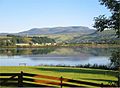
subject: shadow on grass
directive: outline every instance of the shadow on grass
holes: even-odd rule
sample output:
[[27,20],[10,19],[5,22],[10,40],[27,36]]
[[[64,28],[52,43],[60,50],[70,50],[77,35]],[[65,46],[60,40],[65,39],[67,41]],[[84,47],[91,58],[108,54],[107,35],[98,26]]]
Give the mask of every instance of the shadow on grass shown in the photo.
[[86,78],[82,78],[80,79],[87,80],[91,80],[98,81],[102,81],[113,82],[117,82],[117,81],[110,79],[112,80],[100,79],[92,79]]
[[57,68],[50,67],[52,68],[48,67],[50,68],[35,68],[38,70],[47,71],[60,72],[73,73],[79,73],[92,74],[98,74],[103,75],[101,74],[106,75],[116,76],[117,74],[117,72],[110,71],[106,71],[91,69],[93,70],[89,69],[78,69],[64,68],[59,68],[55,67]]
[[[2,85],[0,83],[0,88],[22,88],[22,87],[18,87],[18,83],[12,82],[7,82],[6,84]],[[49,86],[40,84],[26,83],[23,83],[23,87],[33,87],[33,88],[36,87],[46,87],[51,88],[53,86]]]

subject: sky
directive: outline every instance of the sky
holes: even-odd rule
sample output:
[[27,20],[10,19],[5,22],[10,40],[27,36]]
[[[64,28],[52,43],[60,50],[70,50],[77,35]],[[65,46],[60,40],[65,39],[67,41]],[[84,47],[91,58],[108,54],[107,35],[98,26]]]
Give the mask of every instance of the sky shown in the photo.
[[104,14],[108,16],[110,15],[109,10],[105,7],[101,5],[100,6],[99,0],[0,0],[0,33],[15,33],[28,30],[34,28],[53,27],[57,27],[76,26],[85,26],[91,28],[93,28],[94,21],[93,18],[98,16]]

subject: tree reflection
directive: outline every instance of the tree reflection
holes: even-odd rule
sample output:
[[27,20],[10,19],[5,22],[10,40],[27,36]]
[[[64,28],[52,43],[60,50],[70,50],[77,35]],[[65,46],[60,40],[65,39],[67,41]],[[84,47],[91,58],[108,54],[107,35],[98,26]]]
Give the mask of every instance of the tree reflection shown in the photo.
[[47,54],[55,50],[54,48],[43,48],[39,49],[33,49],[32,52],[33,55],[40,54]]
[[43,54],[47,54],[55,50],[54,48],[41,48],[35,49],[23,48],[25,49],[19,48],[13,48],[11,49],[0,49],[0,55],[14,56],[17,55],[32,55]]

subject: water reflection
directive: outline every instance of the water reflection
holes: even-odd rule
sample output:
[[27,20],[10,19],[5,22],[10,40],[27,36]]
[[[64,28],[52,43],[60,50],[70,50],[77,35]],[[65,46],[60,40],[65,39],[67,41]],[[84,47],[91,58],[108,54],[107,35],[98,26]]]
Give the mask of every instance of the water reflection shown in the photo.
[[109,57],[111,56],[111,52],[114,50],[116,50],[116,48],[91,48],[84,47],[80,48],[29,48],[31,49],[27,48],[20,48],[4,49],[0,49],[0,65],[5,66],[18,66],[20,62],[21,63],[27,63],[25,64],[32,66],[39,65],[43,64],[41,65],[59,65],[57,64],[65,65],[69,65],[73,66],[81,64],[86,64],[90,63],[91,64],[106,65],[110,63]]
[[73,55],[71,56],[81,54],[83,56],[88,56],[86,55],[90,56],[88,55],[97,56],[110,56],[112,51],[116,50],[116,48],[90,48],[84,47],[82,48],[8,48],[10,49],[2,48],[0,50],[0,55],[3,56],[1,55],[8,56],[23,55],[40,55],[47,54],[58,55],[62,55],[64,56],[69,55]]
[[43,54],[47,54],[55,50],[53,49],[55,48],[30,48],[32,49],[28,48],[11,48],[7,49],[4,48],[0,49],[0,55],[9,56],[22,55],[32,55]]

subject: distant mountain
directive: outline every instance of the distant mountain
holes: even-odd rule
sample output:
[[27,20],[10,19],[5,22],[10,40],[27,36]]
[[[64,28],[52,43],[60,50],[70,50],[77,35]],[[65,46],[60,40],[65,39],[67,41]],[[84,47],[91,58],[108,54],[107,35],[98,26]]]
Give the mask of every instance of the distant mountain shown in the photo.
[[0,33],[1,36],[8,35],[10,33]]
[[106,43],[104,42],[109,43],[113,42],[112,43],[115,41],[116,43],[116,41],[120,43],[120,38],[118,39],[117,37],[116,39],[115,32],[114,30],[106,30],[102,32],[98,32],[97,30],[88,28],[89,27],[79,26],[70,26],[68,27],[61,27],[45,28],[33,28],[27,31],[25,31],[17,33],[0,33],[0,35],[5,35],[9,34],[16,35],[25,36],[27,35],[31,37],[36,36],[42,37],[46,37],[50,38],[55,39],[56,42],[61,43],[61,42],[68,43]]
[[27,35],[25,34],[30,35],[46,34],[62,34],[71,33],[75,33],[88,34],[93,33],[96,31],[93,29],[91,29],[87,27],[81,26],[70,26],[68,27],[60,27],[46,28],[33,28],[27,31],[20,32],[17,34],[22,34]]

